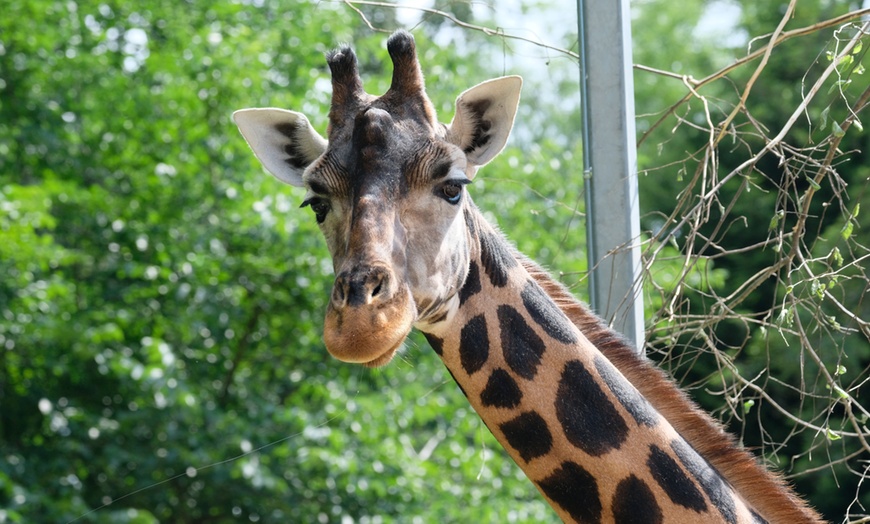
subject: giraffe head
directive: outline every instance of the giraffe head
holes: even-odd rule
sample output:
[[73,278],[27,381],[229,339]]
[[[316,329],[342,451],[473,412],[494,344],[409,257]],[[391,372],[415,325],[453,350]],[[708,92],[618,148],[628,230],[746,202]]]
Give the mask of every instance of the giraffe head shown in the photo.
[[522,81],[519,77],[505,77],[485,82],[462,93],[457,99],[455,116],[449,125],[439,123],[426,91],[412,36],[402,30],[390,36],[387,46],[394,68],[390,89],[379,98],[365,92],[358,74],[355,55],[349,47],[341,47],[327,55],[333,90],[326,140],[319,135],[301,113],[277,109],[246,109],[235,112],[233,118],[263,166],[281,181],[308,189],[302,205],[310,207],[326,239],[336,276],[326,314],[323,336],[329,353],[341,360],[379,367],[389,362],[415,324],[421,327],[445,319],[469,269],[469,236],[462,209],[469,204],[464,186],[473,180],[477,168],[490,161],[504,146],[515,118]]

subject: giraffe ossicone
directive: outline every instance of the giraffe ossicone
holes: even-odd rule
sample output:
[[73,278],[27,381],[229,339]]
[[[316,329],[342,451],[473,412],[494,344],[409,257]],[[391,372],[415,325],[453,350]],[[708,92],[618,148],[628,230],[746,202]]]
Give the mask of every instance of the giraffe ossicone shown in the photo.
[[329,247],[336,276],[323,327],[327,351],[340,360],[371,366],[387,365],[414,326],[423,332],[480,417],[565,522],[716,522],[739,523],[821,522],[819,516],[697,407],[663,373],[635,354],[626,342],[536,265],[514,249],[474,205],[466,189],[478,171],[505,147],[517,110],[522,82],[516,75],[487,81],[459,94],[451,124],[441,124],[427,95],[412,35],[399,30],[386,43],[394,68],[390,89],[380,97],[364,92],[352,48],[344,46],[326,55],[334,86],[326,139],[316,132],[303,114],[280,109],[244,109],[234,113],[234,121],[265,168],[280,180],[306,189],[303,205],[311,208]]

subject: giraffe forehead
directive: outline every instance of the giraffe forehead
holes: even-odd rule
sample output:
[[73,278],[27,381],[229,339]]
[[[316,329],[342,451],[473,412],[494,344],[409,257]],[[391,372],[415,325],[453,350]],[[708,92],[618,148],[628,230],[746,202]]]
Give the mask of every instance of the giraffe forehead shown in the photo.
[[426,121],[406,116],[398,116],[376,102],[362,110],[352,118],[352,124],[332,131],[327,151],[306,176],[306,181],[315,192],[351,197],[374,191],[395,198],[402,196],[411,188],[445,176],[451,165],[457,161],[456,149],[445,142]]
[[426,143],[428,133],[411,119],[396,118],[387,110],[377,107],[370,107],[355,116],[350,142],[349,159],[354,168],[356,176],[377,176],[382,172],[400,171],[407,167],[408,160],[412,153]]

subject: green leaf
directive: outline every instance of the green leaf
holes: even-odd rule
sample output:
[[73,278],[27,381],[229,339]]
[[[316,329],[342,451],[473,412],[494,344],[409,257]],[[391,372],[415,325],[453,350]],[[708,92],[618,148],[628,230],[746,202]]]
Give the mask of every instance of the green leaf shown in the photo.
[[839,138],[844,136],[845,132],[837,121],[832,121],[831,129],[834,136]]
[[781,220],[784,216],[784,210],[778,210],[775,215],[772,216],[770,221],[768,230],[771,231],[777,228]]
[[813,189],[813,190],[818,191],[822,188],[821,187],[817,181],[813,178],[809,176],[806,176],[807,180],[810,185]]
[[755,405],[755,401],[753,399],[749,399],[743,403],[743,410],[744,414],[748,414],[753,406]]
[[827,429],[826,430],[826,436],[828,440],[833,441],[840,440],[842,437],[833,431],[829,428]]
[[840,365],[837,365],[834,373],[836,376],[843,375],[846,373],[847,369],[843,365],[839,364]]
[[822,112],[820,116],[820,128],[823,129],[827,128],[830,111],[831,107],[827,106]]
[[813,279],[811,285],[811,292],[819,298],[823,298],[826,288],[826,284],[822,282],[818,279]]
[[828,257],[828,260],[834,263],[838,267],[842,266],[844,260],[839,248],[835,246],[830,253]]
[[841,230],[841,235],[844,240],[848,240],[851,236],[853,231],[854,226],[851,220],[846,222]]
[[828,95],[835,92],[842,91],[851,83],[851,80],[840,80],[831,85],[828,91]]

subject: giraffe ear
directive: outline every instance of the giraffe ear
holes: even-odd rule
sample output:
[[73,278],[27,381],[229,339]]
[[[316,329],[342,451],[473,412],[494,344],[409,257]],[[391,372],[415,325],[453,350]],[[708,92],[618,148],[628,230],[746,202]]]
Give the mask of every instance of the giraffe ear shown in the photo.
[[518,76],[508,76],[484,82],[465,91],[456,99],[456,113],[448,129],[448,140],[463,149],[466,154],[470,168],[482,166],[494,158],[504,147],[511,131],[518,106],[522,84],[522,79]]
[[253,108],[239,110],[233,113],[233,119],[256,156],[270,173],[280,180],[294,186],[303,186],[302,175],[305,169],[326,150],[327,141],[316,132],[303,114],[286,110],[270,108]]

